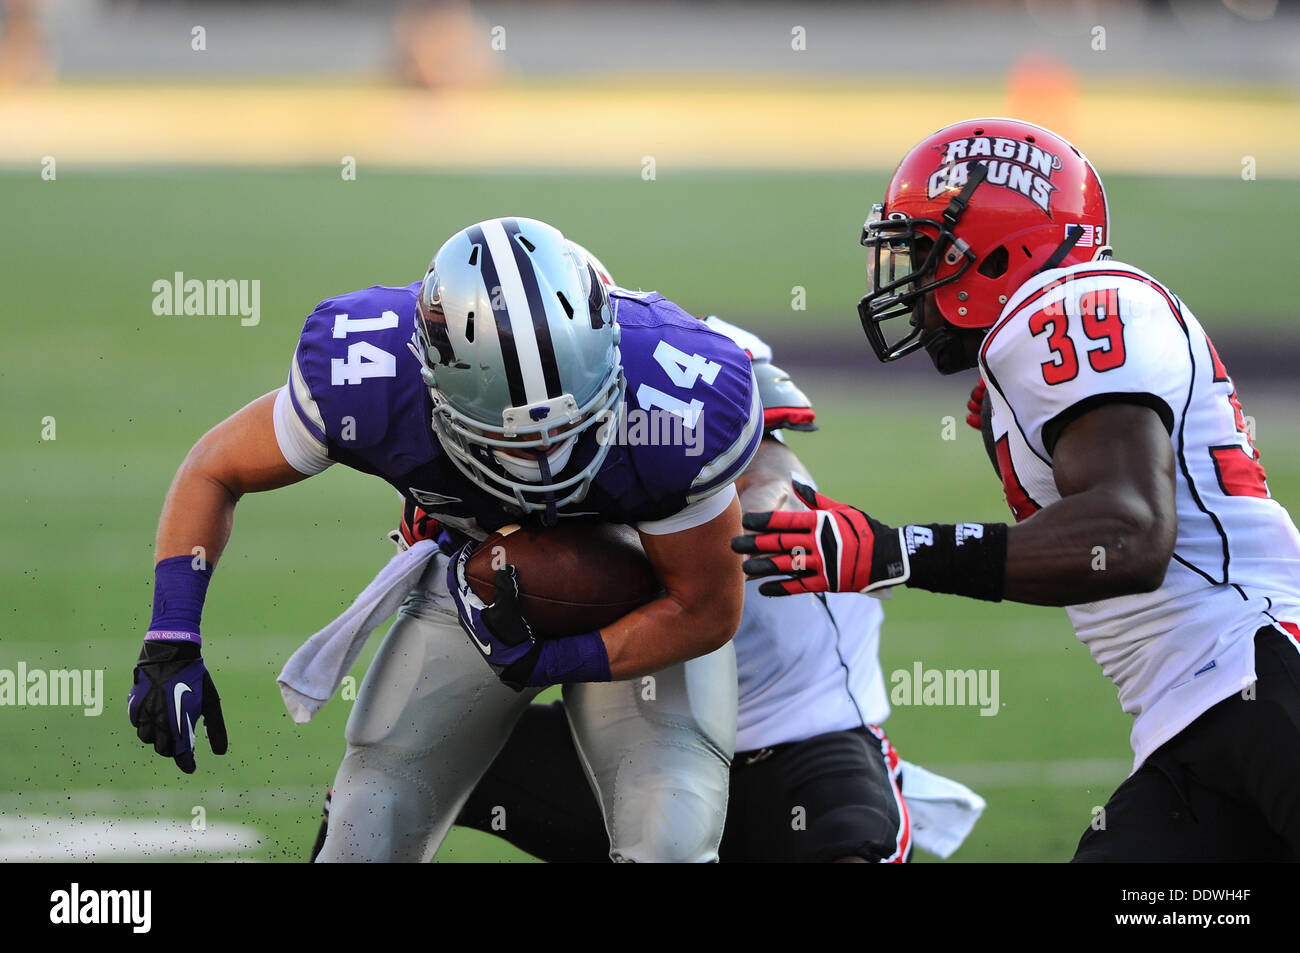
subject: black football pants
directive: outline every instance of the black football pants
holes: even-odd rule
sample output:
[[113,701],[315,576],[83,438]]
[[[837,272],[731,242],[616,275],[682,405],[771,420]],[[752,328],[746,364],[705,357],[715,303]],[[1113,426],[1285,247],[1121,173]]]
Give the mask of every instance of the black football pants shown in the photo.
[[1255,637],[1257,680],[1253,687],[1219,702],[1155,752],[1116,790],[1080,841],[1073,862],[1227,862],[1300,860],[1300,649],[1272,625],[1259,630]]

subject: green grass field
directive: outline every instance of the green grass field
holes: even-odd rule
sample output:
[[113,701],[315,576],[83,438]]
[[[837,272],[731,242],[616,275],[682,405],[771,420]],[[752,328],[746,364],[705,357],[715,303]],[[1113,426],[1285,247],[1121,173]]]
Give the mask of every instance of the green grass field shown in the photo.
[[[931,389],[895,385],[853,330],[863,274],[856,230],[886,177],[702,174],[650,183],[613,177],[377,174],[341,183],[336,170],[81,173],[61,168],[58,181],[0,174],[0,265],[6,357],[0,376],[0,445],[6,501],[0,516],[0,667],[104,669],[107,700],[98,718],[60,708],[0,707],[0,858],[87,853],[118,857],[109,833],[133,844],[132,823],[170,832],[154,855],[301,860],[314,837],[319,799],[336,769],[349,704],[336,698],[309,727],[292,725],[273,679],[293,647],[342,610],[392,552],[383,535],[396,518],[395,495],[379,482],[337,467],[304,485],[245,500],[206,607],[205,654],[224,699],[232,752],[222,760],[200,749],[198,774],[187,777],[140,745],[124,715],[131,668],[150,611],[153,537],[160,502],[177,464],[201,432],[252,398],[282,384],[302,320],[319,298],[364,285],[413,281],[446,234],[475,219],[515,213],[550,219],[601,255],[624,283],[658,288],[695,311],[714,311],[763,331],[860,349],[864,381],[831,377],[800,380],[818,404],[823,433],[792,439],[829,494],[864,505],[884,520],[1005,519],[1005,508],[976,434],[959,424],[956,440],[941,439],[944,415],[962,416],[968,380],[935,380]],[[904,757],[967,781],[990,802],[985,816],[956,860],[1062,860],[1127,768],[1127,718],[1059,610],[969,603],[904,590],[888,604],[882,655],[885,673],[912,666],[998,669],[1002,711],[984,718],[973,708],[898,708],[887,726]],[[1120,251],[1173,285],[1215,335],[1274,333],[1290,315],[1285,224],[1300,205],[1300,184],[1115,179],[1108,182]],[[180,271],[188,277],[261,279],[261,323],[242,328],[237,317],[156,317],[151,310],[153,281]],[[1300,505],[1300,430],[1287,397],[1242,389],[1277,498]],[[487,837],[456,833],[443,850],[446,861],[519,858]],[[789,309],[793,285],[807,287],[808,311]],[[46,417],[55,418],[56,440],[40,439]],[[199,807],[207,830],[191,830]]]

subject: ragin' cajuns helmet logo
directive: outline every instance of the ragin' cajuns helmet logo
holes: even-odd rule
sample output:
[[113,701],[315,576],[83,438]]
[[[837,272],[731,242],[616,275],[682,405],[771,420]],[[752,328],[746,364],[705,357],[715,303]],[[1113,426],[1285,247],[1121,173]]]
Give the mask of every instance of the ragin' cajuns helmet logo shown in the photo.
[[1051,196],[1057,190],[1051,181],[1052,174],[1062,168],[1062,159],[1058,156],[1027,141],[993,136],[971,136],[950,141],[934,147],[942,152],[940,166],[930,176],[927,184],[928,198],[933,199],[948,189],[961,189],[968,180],[971,161],[983,161],[988,167],[985,183],[1009,189],[1023,195],[1045,212],[1050,213]]

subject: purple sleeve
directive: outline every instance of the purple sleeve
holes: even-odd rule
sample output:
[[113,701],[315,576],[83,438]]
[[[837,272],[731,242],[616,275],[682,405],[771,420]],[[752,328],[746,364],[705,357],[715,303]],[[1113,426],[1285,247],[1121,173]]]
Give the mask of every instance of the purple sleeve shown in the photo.
[[[619,321],[623,329],[623,362],[627,379],[627,441],[643,479],[654,484],[664,497],[681,493],[688,504],[724,489],[748,466],[762,439],[762,410],[749,358],[735,343],[656,295],[640,299],[626,299],[619,304]],[[636,419],[644,422],[643,439],[637,439]]]
[[407,347],[413,333],[416,283],[405,287],[373,287],[322,301],[307,319],[301,335],[291,374],[289,393],[299,418],[312,434],[324,441],[329,457],[383,474],[403,473],[428,456],[431,432],[427,415],[427,393],[420,377],[418,363]]

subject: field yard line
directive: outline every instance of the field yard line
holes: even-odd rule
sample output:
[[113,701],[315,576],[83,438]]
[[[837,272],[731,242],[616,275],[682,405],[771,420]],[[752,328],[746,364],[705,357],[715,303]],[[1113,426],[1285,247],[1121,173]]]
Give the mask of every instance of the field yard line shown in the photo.
[[80,861],[178,858],[231,859],[258,847],[260,838],[257,829],[243,824],[214,823],[201,830],[193,830],[187,821],[158,819],[145,821],[129,818],[96,817],[72,819],[41,814],[0,815],[0,861]]
[[0,825],[4,825],[6,816],[36,809],[47,811],[97,811],[119,813],[125,810],[156,809],[178,809],[188,815],[194,806],[201,806],[207,811],[240,809],[255,810],[300,810],[306,805],[318,805],[323,803],[326,785],[314,786],[270,787],[239,789],[224,787],[219,789],[181,790],[158,788],[140,790],[108,789],[60,791],[50,790],[0,794]]

